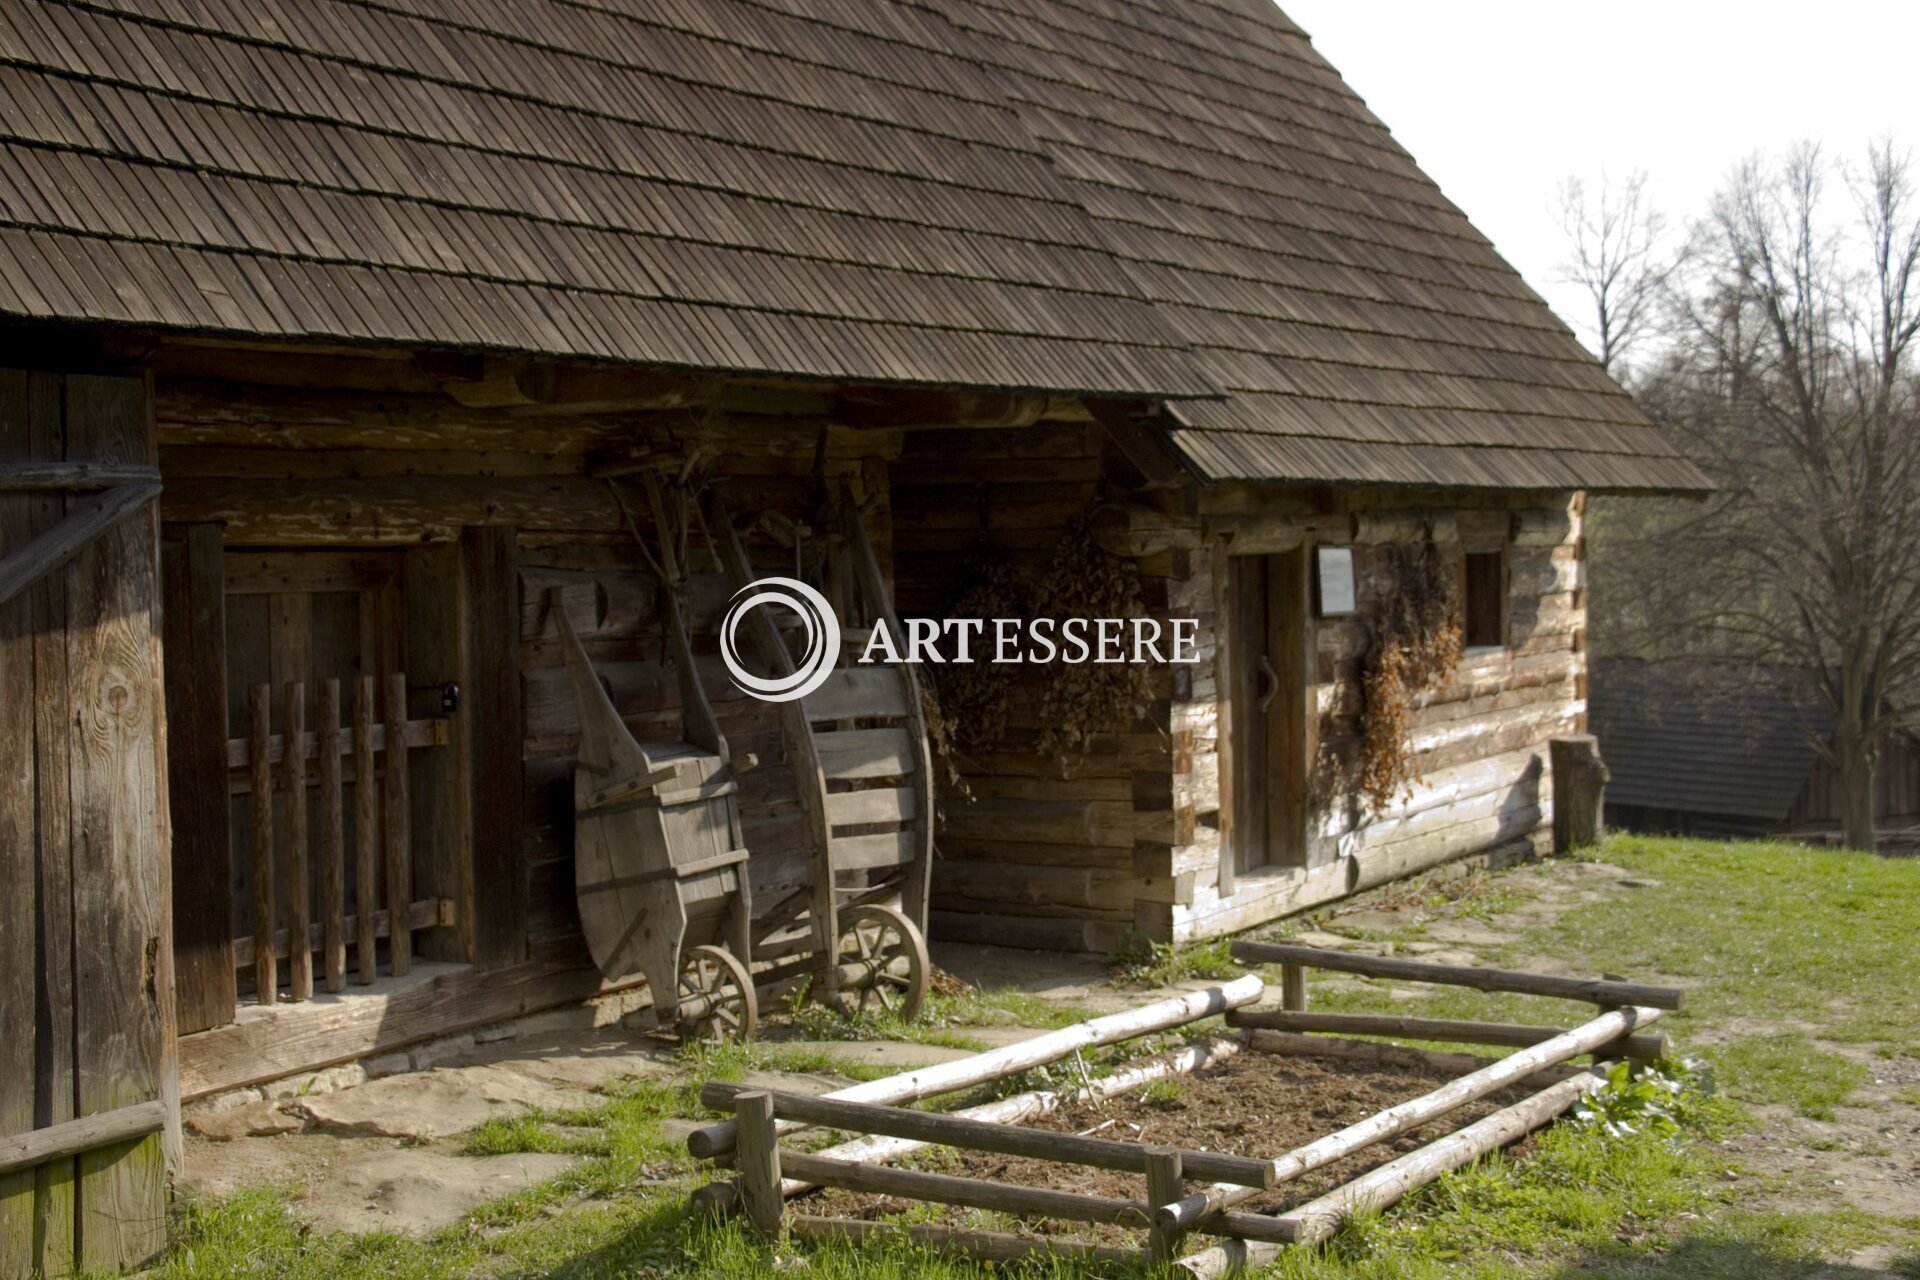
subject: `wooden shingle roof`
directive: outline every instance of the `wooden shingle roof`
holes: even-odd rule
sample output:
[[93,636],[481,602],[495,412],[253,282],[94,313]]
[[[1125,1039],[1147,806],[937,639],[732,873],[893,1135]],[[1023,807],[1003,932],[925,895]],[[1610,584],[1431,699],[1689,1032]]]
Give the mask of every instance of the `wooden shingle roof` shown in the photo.
[[1175,443],[1204,476],[1542,488],[1675,489],[1703,484],[1281,14],[1263,0],[479,0],[12,0],[0,9],[0,313],[283,338],[452,346],[862,382],[958,385],[1180,400]]
[[[0,13],[0,311],[268,335],[439,344],[844,379],[1169,395],[1210,391],[1182,341],[1139,291],[982,69],[964,60],[918,56],[916,46],[748,0],[667,0],[641,4],[500,0],[17,0]],[[882,5],[881,36],[937,40],[946,25],[905,5]]]
[[1271,0],[965,0],[944,9],[1002,69],[1015,102],[1146,295],[1171,315],[1228,398],[1179,405],[1175,445],[1211,479],[1296,479],[1488,487],[1688,490],[1708,488],[1707,479],[1659,438],[1644,415],[1404,150]]

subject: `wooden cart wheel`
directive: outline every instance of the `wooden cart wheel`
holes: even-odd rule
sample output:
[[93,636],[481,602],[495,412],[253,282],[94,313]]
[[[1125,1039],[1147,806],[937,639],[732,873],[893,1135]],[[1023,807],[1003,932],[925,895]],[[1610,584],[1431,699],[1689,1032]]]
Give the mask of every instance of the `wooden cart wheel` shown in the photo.
[[684,956],[678,990],[681,1012],[680,1030],[686,1039],[745,1039],[751,1035],[757,1023],[757,998],[749,972],[733,954],[718,946],[702,945],[690,949]]
[[840,913],[841,931],[838,943],[835,1000],[844,1016],[857,1017],[872,1013],[893,1013],[910,1022],[921,1010],[928,990],[931,966],[923,935],[905,914],[890,907],[871,903]]

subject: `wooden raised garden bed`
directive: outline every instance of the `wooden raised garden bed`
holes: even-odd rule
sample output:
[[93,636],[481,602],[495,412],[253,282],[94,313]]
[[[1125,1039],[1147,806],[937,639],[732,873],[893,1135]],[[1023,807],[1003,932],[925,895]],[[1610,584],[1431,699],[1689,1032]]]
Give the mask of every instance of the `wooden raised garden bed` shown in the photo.
[[[713,1083],[702,1101],[735,1117],[692,1133],[688,1147],[696,1157],[731,1159],[738,1176],[695,1193],[696,1204],[743,1213],[765,1235],[859,1238],[892,1231],[998,1262],[1048,1251],[1105,1260],[1171,1259],[1198,1277],[1223,1276],[1270,1261],[1284,1248],[1326,1241],[1356,1210],[1381,1208],[1486,1152],[1514,1143],[1558,1116],[1601,1083],[1612,1059],[1664,1057],[1665,1038],[1641,1030],[1681,1003],[1679,990],[1614,980],[1586,980],[1359,955],[1281,944],[1241,943],[1234,952],[1243,963],[1283,965],[1283,1008],[1255,1009],[1266,988],[1256,975],[1083,1023],[993,1051],[815,1096]],[[1305,972],[1313,968],[1556,997],[1599,1005],[1599,1014],[1570,1028],[1308,1012]],[[913,1109],[904,1104],[1000,1080],[1096,1046],[1119,1045],[1219,1014],[1231,1029],[1073,1086],[1028,1092],[949,1114]],[[842,1214],[790,1213],[785,1201],[820,1187],[842,1201],[870,1196],[1003,1212],[1035,1224],[1034,1236]],[[1132,1095],[1150,1083],[1198,1074],[1212,1090],[1183,1142],[1178,1109],[1153,1119],[1151,1141],[1111,1117],[1094,1132],[1072,1132],[1081,1111],[1125,1099],[1144,1118]],[[1316,1080],[1324,1093],[1370,1100],[1412,1094],[1304,1141],[1298,1130],[1305,1109],[1285,1103],[1286,1145],[1264,1124],[1274,1088],[1312,1089]],[[1350,1037],[1359,1035],[1509,1046],[1514,1052],[1494,1060]],[[781,1136],[808,1125],[859,1135],[822,1151],[802,1152],[782,1144]],[[958,1173],[891,1167],[900,1158],[931,1145],[949,1149]],[[1055,1239],[1055,1223],[1099,1224],[1100,1241]],[[1244,1154],[1220,1150],[1229,1140],[1257,1148]],[[1195,1235],[1219,1242],[1189,1251]]]

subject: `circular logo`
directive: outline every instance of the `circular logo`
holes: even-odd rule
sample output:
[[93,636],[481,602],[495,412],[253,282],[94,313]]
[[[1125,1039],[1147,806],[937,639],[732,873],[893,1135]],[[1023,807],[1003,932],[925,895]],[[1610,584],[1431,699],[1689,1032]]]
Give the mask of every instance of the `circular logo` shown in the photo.
[[[718,631],[723,662],[739,688],[767,702],[783,702],[804,697],[819,688],[832,672],[842,643],[839,622],[825,598],[812,587],[796,579],[775,576],[759,579],[741,588],[732,599]],[[782,605],[800,618],[804,632],[804,651],[790,674],[772,678],[755,675],[743,665],[736,643],[736,628],[748,611],[761,604]]]

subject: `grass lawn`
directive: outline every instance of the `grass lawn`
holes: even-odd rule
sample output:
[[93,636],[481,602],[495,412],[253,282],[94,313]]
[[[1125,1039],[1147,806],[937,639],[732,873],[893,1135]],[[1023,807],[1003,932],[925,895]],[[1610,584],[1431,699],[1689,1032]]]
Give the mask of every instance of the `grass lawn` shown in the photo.
[[[1493,1158],[1445,1179],[1389,1213],[1357,1222],[1327,1248],[1286,1257],[1271,1276],[1339,1280],[1667,1277],[1675,1279],[1920,1276],[1920,1218],[1866,1211],[1841,1198],[1821,1161],[1834,1151],[1867,1156],[1857,1137],[1884,1123],[1888,1154],[1920,1169],[1920,1089],[1875,1086],[1875,1065],[1920,1063],[1920,863],[1778,845],[1614,838],[1601,855],[1647,885],[1588,896],[1555,913],[1539,911],[1539,887],[1557,868],[1525,868],[1432,891],[1390,890],[1407,909],[1392,939],[1416,943],[1443,920],[1479,920],[1501,936],[1473,950],[1484,964],[1552,955],[1583,971],[1679,979],[1690,986],[1688,1010],[1665,1023],[1687,1054],[1709,1062],[1722,1096],[1688,1101],[1677,1134],[1612,1137],[1597,1124],[1563,1123],[1532,1142],[1521,1158]],[[833,1280],[981,1277],[984,1269],[901,1246],[767,1249],[736,1228],[692,1221],[681,1210],[687,1192],[709,1176],[661,1133],[663,1119],[697,1114],[697,1080],[758,1067],[809,1068],[771,1045],[704,1053],[685,1083],[638,1082],[594,1108],[487,1125],[468,1139],[475,1153],[559,1150],[585,1157],[561,1178],[492,1204],[427,1240],[307,1232],[271,1188],[186,1207],[173,1249],[152,1274],[170,1280],[210,1277],[740,1277],[790,1269]],[[1412,1003],[1393,984],[1347,981],[1314,987],[1315,1007],[1567,1022],[1569,1005],[1447,989]],[[966,1046],[968,1020],[1061,1014],[1011,993],[977,1001],[942,1000],[912,1037]],[[1132,980],[1222,969],[1218,947],[1192,955],[1135,955]],[[1058,1264],[1019,1272],[1064,1280],[1092,1273]]]

